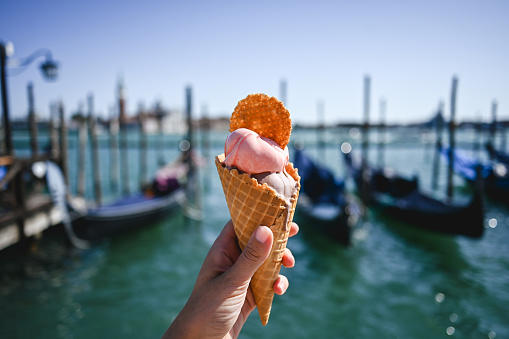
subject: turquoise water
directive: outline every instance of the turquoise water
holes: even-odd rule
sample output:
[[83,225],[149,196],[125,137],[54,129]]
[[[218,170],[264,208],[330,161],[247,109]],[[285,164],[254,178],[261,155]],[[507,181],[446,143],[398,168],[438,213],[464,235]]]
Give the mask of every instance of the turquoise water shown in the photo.
[[[286,295],[275,297],[269,324],[263,328],[255,311],[240,334],[244,338],[509,338],[509,209],[499,202],[487,200],[485,222],[496,220],[496,228],[488,227],[481,240],[439,235],[417,230],[370,211],[356,232],[353,246],[345,248],[314,232],[311,225],[299,223],[302,231],[287,244],[296,257],[296,267],[282,270],[291,282]],[[68,249],[61,233],[53,232],[40,239],[29,253],[19,256],[2,256],[0,263],[0,338],[157,338],[161,336],[187,300],[206,252],[228,219],[228,211],[212,158],[220,152],[226,133],[213,133],[211,150],[200,152],[207,155],[205,165],[200,170],[200,190],[196,203],[201,210],[201,220],[192,220],[181,212],[145,228],[114,238],[88,250]],[[406,174],[418,174],[423,188],[430,188],[432,155],[429,136],[413,131],[391,131],[384,160]],[[306,149],[314,158],[327,159],[327,163],[339,176],[345,172],[338,151],[340,141],[350,140],[356,150],[360,140],[346,130],[326,132],[326,150],[316,149],[316,132],[295,130],[291,139],[306,141]],[[154,136],[151,144],[149,174],[157,168],[157,158],[163,156],[167,162],[177,154],[179,137],[165,136],[163,153],[157,150]],[[101,150],[103,188],[106,200],[113,200],[119,192],[109,186],[108,150]],[[139,176],[139,153],[133,149],[129,154],[132,191],[136,189]],[[455,178],[457,203],[467,201],[469,192],[460,178]],[[77,152],[70,152],[71,187],[75,191]],[[465,131],[459,134],[459,144],[469,148],[472,133]],[[445,168],[443,164],[437,196],[445,192]],[[88,177],[87,196],[92,198],[91,181]],[[75,135],[70,135],[70,148],[75,146]],[[369,158],[376,162],[377,154],[372,150]],[[131,143],[136,144],[137,136],[133,134]],[[107,145],[106,135],[100,141]],[[16,145],[24,143],[22,136]]]

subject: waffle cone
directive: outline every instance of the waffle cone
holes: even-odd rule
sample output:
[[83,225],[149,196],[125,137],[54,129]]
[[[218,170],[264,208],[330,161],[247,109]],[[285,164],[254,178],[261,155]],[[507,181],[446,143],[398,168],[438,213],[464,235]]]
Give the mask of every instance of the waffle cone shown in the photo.
[[[225,156],[222,154],[217,156],[215,161],[226,199],[240,248],[244,250],[253,232],[261,225],[268,226],[274,235],[270,255],[255,273],[252,278],[250,284],[262,323],[266,325],[269,318],[274,294],[273,285],[279,275],[283,255],[289,236],[290,226],[294,213],[299,193],[299,188],[289,201],[291,205],[289,209],[285,200],[277,195],[276,191],[265,184],[261,185],[247,174],[234,169],[229,170],[223,163]],[[286,168],[287,173],[293,177],[300,184],[300,177],[291,163]]]

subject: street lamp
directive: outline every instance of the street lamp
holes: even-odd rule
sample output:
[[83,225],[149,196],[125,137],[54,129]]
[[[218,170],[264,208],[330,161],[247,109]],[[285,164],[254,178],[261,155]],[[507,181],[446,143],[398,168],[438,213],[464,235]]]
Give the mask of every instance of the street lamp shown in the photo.
[[2,103],[4,136],[5,142],[5,152],[8,156],[13,154],[13,148],[8,104],[7,87],[7,67],[14,69],[23,70],[39,57],[44,55],[45,61],[41,63],[40,67],[45,79],[51,81],[55,80],[58,74],[58,63],[53,60],[51,52],[49,49],[38,49],[29,56],[25,58],[9,58],[13,53],[13,45],[9,42],[5,44],[0,41],[0,71]]

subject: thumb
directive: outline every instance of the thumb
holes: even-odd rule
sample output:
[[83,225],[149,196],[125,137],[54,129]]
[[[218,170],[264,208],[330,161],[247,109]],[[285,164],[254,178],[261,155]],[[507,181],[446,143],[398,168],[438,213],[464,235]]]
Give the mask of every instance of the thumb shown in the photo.
[[255,231],[251,237],[245,248],[232,268],[231,272],[235,279],[241,283],[250,280],[255,272],[263,263],[269,255],[272,246],[273,236],[272,232],[268,226],[260,226]]

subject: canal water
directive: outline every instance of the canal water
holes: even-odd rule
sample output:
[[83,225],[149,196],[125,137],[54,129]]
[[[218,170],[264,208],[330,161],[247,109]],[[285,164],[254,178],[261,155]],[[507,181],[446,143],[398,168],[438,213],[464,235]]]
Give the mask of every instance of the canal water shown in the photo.
[[[296,258],[296,267],[282,270],[291,284],[285,296],[275,296],[269,323],[263,327],[255,310],[241,332],[241,338],[509,338],[509,208],[503,203],[487,199],[485,213],[486,231],[481,239],[439,235],[419,230],[369,211],[356,230],[353,243],[347,249],[313,230],[313,225],[298,222],[302,231],[287,243]],[[44,235],[28,253],[20,255],[9,253],[0,256],[0,338],[157,338],[161,336],[187,300],[202,262],[209,248],[229,217],[227,206],[213,161],[214,155],[221,153],[226,133],[216,132],[210,136],[210,149],[202,149],[199,135],[197,143],[205,161],[199,170],[200,188],[192,210],[181,211],[164,220],[106,241],[90,249],[80,250],[67,247],[62,233],[55,231]],[[421,186],[436,196],[445,196],[445,165],[441,163],[441,172],[438,191],[431,191],[433,133],[404,129],[388,132],[384,163],[407,175],[419,175]],[[295,130],[291,140],[302,140],[309,155],[323,161],[340,177],[345,173],[339,151],[340,142],[349,141],[355,151],[359,149],[360,141],[357,129],[339,129],[321,134],[325,142],[323,150],[317,147],[318,134],[314,131]],[[180,136],[164,136],[162,153],[155,136],[150,139],[149,172],[154,173],[159,159],[167,162],[177,155]],[[112,201],[119,193],[109,183],[109,163],[111,156],[107,148],[107,135],[101,135],[102,184],[106,201]],[[138,136],[133,134],[131,140],[133,147],[129,154],[131,190],[136,190],[139,180],[139,152],[135,149]],[[461,179],[455,177],[455,202],[466,203],[471,192]],[[473,149],[474,131],[460,131],[457,142],[461,147]],[[72,150],[69,157],[71,188],[75,193],[77,152]],[[16,140],[19,147],[28,145],[26,135],[20,134]],[[87,197],[92,198],[92,181],[90,175],[87,179]],[[377,148],[371,148],[370,161],[377,162]],[[76,135],[71,132],[68,144],[76,148]],[[378,136],[374,132],[369,138],[375,142]],[[45,136],[40,135],[43,144]]]

